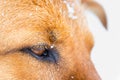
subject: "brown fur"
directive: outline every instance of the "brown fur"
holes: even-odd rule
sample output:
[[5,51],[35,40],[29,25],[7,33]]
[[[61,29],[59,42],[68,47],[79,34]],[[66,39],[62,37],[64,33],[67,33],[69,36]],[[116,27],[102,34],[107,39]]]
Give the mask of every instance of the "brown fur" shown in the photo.
[[[68,11],[65,3],[61,0],[0,0],[0,80],[100,80],[100,78],[97,73],[90,58],[90,53],[92,48],[94,44],[93,38],[91,34],[87,28],[86,19],[84,16],[84,13],[82,5],[78,3],[73,0],[68,0],[68,2],[75,3],[76,3],[74,7],[75,11],[75,15],[79,18],[75,19],[72,19],[68,17]],[[49,45],[49,46],[54,44],[60,55],[60,60],[56,63],[58,64],[50,63],[46,62],[35,59],[34,57],[28,54],[21,52],[20,49],[30,46],[30,47],[35,45],[42,44],[44,43]]]

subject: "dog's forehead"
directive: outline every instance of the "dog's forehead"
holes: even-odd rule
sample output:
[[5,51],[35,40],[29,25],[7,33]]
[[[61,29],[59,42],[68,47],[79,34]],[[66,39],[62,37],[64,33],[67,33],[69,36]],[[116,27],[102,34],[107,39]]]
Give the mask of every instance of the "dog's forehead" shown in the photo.
[[[6,27],[8,30],[10,26],[11,27],[17,28],[27,27],[32,28],[30,27],[38,26],[42,28],[42,27],[46,29],[47,28],[52,30],[56,28],[59,30],[64,27],[65,29],[65,27],[69,28],[73,28],[78,27],[78,26],[83,28],[87,26],[86,24],[86,20],[83,14],[84,14],[78,0],[72,0],[68,2],[67,0],[28,0],[20,1],[22,0],[12,1],[3,1],[1,0],[0,2],[2,6],[0,9],[0,18],[2,18],[1,22],[2,26],[2,27]],[[69,30],[68,28],[67,30]],[[12,22],[9,22],[10,21]]]
[[[67,37],[72,37],[76,35],[81,33],[80,37],[82,37],[88,35],[83,33],[86,33],[86,20],[82,12],[83,12],[81,7],[78,6],[80,6],[77,2],[77,0],[73,1],[72,0],[69,2],[66,0],[60,1],[62,0],[36,0],[28,0],[20,1],[22,0],[18,0],[16,1],[11,1],[1,2],[2,4],[0,5],[3,5],[0,10],[1,15],[0,16],[2,19],[1,24],[2,26],[0,30],[4,33],[6,30],[8,33],[8,34],[6,33],[3,35],[5,36],[9,34],[9,38],[11,38],[8,40],[12,40],[12,38],[16,39],[20,42],[24,39],[26,40],[30,40],[25,38],[29,37],[30,38],[27,34],[34,35],[34,31],[35,33],[38,32],[43,34],[39,37],[45,41],[48,41],[53,42],[57,40],[66,40]],[[19,45],[21,44],[17,43],[15,43]],[[37,41],[40,39],[37,38],[35,39],[38,39]],[[14,33],[18,32],[17,33],[17,34]],[[91,38],[90,35],[89,38]],[[14,27],[14,32],[13,30]],[[76,32],[78,31],[79,33]],[[18,38],[19,35],[19,40]],[[88,31],[87,33],[89,33]],[[3,30],[5,31],[2,31]],[[6,42],[7,44],[7,41]]]
[[[38,22],[42,25],[42,24],[47,24],[47,25],[50,25],[50,24],[55,24],[56,22],[60,22],[60,23],[65,21],[67,22],[68,21],[68,23],[70,24],[70,23],[73,24],[73,22],[77,20],[78,21],[78,19],[81,19],[81,20],[79,20],[79,21],[82,21],[78,23],[82,23],[82,24],[85,24],[82,22],[86,19],[84,19],[84,15],[82,14],[82,8],[80,9],[80,5],[79,3],[78,0],[75,0],[73,1],[73,0],[70,1],[68,2],[67,0],[63,0],[61,1],[61,0],[58,0],[57,1],[56,0],[54,1],[54,0],[24,0],[25,1],[17,0],[17,1],[1,1],[1,5],[4,5],[1,7],[1,15],[0,15],[2,18],[5,18],[5,20],[10,19],[11,20],[11,23],[14,20],[15,22],[20,21],[20,19],[22,19],[21,23],[23,21],[25,23],[25,22],[28,22],[28,20],[31,20],[31,22],[36,22],[37,24]],[[65,19],[61,21],[61,22],[60,21],[61,19]],[[43,3],[41,4],[41,3]],[[3,21],[5,21],[3,20]],[[79,8],[78,7],[79,7]],[[81,16],[82,15],[82,16]],[[7,19],[6,18],[7,18]],[[26,20],[26,21],[25,21]],[[47,23],[46,23],[47,22]]]

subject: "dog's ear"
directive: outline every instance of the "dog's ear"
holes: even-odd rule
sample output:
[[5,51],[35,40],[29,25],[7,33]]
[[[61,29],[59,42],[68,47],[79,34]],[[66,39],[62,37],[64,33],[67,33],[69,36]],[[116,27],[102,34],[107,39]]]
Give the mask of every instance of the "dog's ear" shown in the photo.
[[89,10],[96,14],[106,29],[107,29],[107,20],[105,12],[102,6],[96,2],[92,0],[82,0],[82,4],[84,4],[88,10]]

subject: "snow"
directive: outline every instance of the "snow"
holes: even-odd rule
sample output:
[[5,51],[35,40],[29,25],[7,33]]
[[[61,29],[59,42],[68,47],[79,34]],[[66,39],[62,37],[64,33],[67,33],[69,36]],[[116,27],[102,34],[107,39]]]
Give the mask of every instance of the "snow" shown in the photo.
[[1,14],[4,18],[4,13],[2,13]]
[[54,45],[51,45],[50,48],[54,48]]
[[77,16],[75,15],[74,4],[75,3],[71,3],[65,0],[64,1],[64,2],[66,5],[68,10],[68,14],[69,18],[73,19],[77,19]]
[[74,79],[74,76],[71,76],[71,79]]
[[29,12],[29,16],[32,16],[34,14],[30,13]]

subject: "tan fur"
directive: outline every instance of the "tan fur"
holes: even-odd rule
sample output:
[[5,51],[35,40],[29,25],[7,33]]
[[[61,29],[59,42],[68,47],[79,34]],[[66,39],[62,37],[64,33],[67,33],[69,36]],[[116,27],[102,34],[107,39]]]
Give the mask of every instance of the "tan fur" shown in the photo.
[[[78,19],[71,19],[68,15],[68,10],[66,5],[64,1],[60,0],[0,0],[0,80],[100,80],[100,78],[95,69],[92,62],[91,63],[90,54],[91,50],[94,44],[93,38],[91,34],[87,28],[86,20],[84,16],[84,12],[82,7],[79,3],[74,0],[68,0],[68,2],[73,3],[75,3],[74,7],[75,11],[74,15],[76,15]],[[30,47],[35,45],[42,44],[44,43],[49,45],[49,46],[54,44],[54,45],[58,51],[60,56],[60,59],[57,64],[44,62],[36,59],[32,56],[26,53],[21,52],[20,49],[30,46]]]

